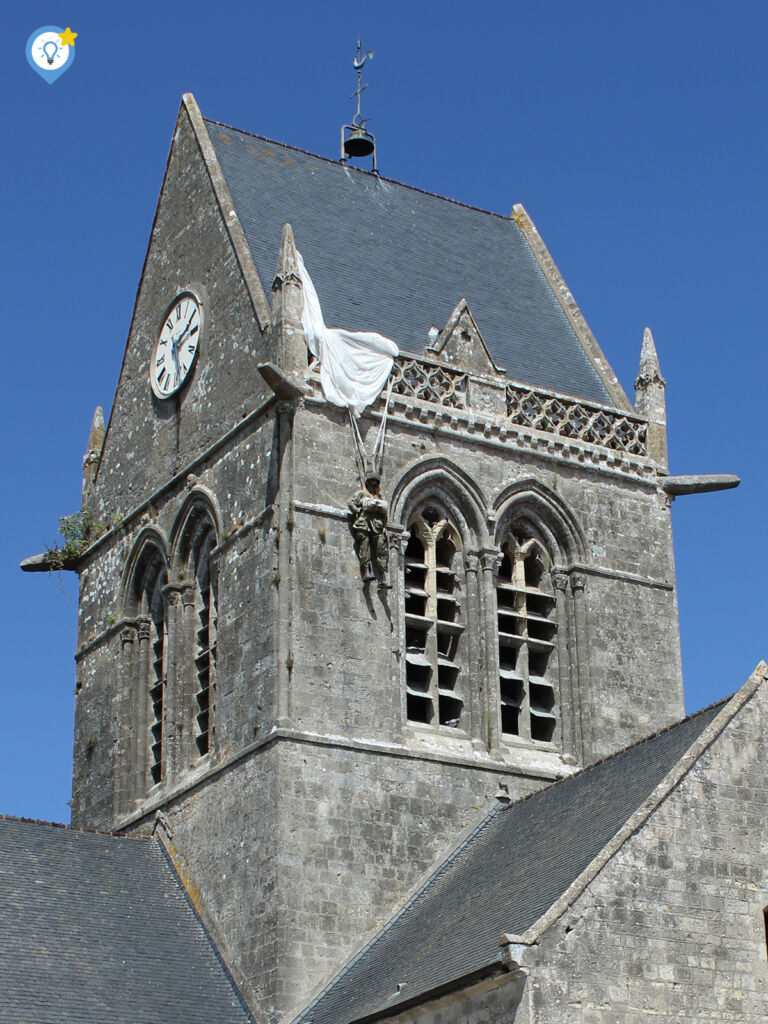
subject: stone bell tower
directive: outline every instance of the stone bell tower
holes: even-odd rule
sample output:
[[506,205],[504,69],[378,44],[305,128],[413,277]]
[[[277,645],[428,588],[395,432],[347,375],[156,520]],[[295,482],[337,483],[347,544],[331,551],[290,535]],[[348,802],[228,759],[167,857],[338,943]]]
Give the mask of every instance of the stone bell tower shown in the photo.
[[[162,836],[232,972],[266,1020],[278,1020],[300,1003],[499,794],[520,797],[681,717],[683,707],[661,381],[650,334],[644,340],[637,411],[631,407],[524,209],[501,218],[204,119],[188,94],[180,111],[106,436],[88,448],[87,499],[105,532],[81,555],[73,823]],[[382,471],[392,590],[363,583],[346,505],[359,483],[348,413],[325,400],[317,367],[308,368],[297,244],[316,286],[327,322],[378,331],[397,342]],[[358,421],[362,443],[370,446],[386,410],[384,395]]]

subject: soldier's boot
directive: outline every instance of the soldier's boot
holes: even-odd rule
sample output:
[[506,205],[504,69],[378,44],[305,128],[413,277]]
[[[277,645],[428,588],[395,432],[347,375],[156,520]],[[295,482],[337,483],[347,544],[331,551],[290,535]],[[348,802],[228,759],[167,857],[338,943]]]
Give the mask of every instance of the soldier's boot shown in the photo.
[[379,589],[392,589],[392,584],[390,580],[389,573],[385,571],[381,573],[378,584]]
[[368,582],[374,579],[374,574],[372,564],[371,562],[366,562],[363,567],[363,571],[362,578],[363,582]]

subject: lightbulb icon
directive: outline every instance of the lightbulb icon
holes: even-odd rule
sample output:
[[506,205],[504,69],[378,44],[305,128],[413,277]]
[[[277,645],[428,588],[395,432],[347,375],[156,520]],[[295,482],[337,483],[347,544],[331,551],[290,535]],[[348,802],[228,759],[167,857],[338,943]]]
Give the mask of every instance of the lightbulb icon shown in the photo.
[[75,55],[75,41],[77,34],[68,27],[64,29],[57,26],[48,25],[41,27],[31,34],[27,41],[26,54],[29,65],[47,84],[52,84],[72,65]]
[[54,41],[50,40],[44,44],[42,48],[49,65],[53,65],[56,56],[59,49],[59,46]]

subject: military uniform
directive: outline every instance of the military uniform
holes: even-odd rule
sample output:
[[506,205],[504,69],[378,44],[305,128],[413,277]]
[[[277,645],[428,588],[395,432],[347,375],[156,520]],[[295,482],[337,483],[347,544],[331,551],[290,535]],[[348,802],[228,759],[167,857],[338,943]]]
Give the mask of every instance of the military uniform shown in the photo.
[[371,493],[365,485],[353,495],[348,504],[352,517],[352,528],[356,549],[363,573],[363,580],[368,581],[374,578],[373,565],[375,561],[380,586],[388,587],[388,543],[385,529],[388,515],[388,504],[378,495]]

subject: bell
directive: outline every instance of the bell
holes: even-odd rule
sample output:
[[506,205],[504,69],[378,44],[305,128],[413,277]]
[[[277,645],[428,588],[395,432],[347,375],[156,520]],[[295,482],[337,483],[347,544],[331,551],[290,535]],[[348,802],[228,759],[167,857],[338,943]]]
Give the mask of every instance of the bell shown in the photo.
[[344,152],[347,157],[357,158],[369,156],[375,149],[373,136],[362,128],[357,127],[353,130],[343,143]]

